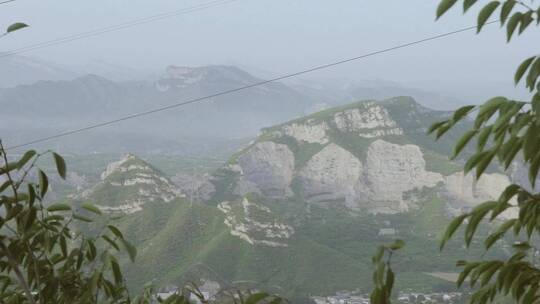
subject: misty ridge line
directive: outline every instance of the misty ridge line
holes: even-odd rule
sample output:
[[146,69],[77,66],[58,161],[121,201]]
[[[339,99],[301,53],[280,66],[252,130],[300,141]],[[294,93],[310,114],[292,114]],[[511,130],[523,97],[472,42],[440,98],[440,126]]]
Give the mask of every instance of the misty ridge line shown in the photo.
[[[12,150],[30,145],[48,141],[59,138],[114,124],[124,121],[141,117],[196,103],[210,100],[213,98],[234,93],[256,87],[316,71],[325,69],[359,60],[373,56],[386,53],[435,40],[444,38],[461,33],[477,29],[477,26],[471,26],[432,36],[383,49],[326,64],[321,65],[258,82],[251,84],[196,98],[187,101],[176,103],[121,117],[116,119],[94,124],[44,137],[8,147],[4,150]],[[494,21],[486,22],[485,25],[491,25],[499,22],[499,19]]]
[[[0,58],[4,58],[23,53],[29,52],[38,49],[49,47],[100,35],[120,30],[169,18],[196,12],[211,8],[236,2],[241,0],[215,0],[173,11],[158,14],[140,18],[125,22],[100,28],[51,40],[29,45],[1,53]],[[10,0],[6,2],[16,1],[14,0]],[[0,2],[1,4],[5,2]]]

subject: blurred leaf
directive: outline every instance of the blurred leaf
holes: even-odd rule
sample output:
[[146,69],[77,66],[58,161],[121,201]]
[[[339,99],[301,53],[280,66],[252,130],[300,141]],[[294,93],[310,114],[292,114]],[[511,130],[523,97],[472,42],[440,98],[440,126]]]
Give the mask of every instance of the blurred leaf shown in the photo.
[[9,164],[6,166],[5,165],[1,167],[0,168],[0,175],[3,175],[16,169],[18,168],[17,163],[13,163],[15,162],[11,163],[7,163]]
[[489,151],[484,151],[488,153],[486,153],[480,158],[476,167],[476,180],[480,179],[480,178],[491,162],[495,156],[496,155],[495,150],[491,150]]
[[269,297],[269,294],[264,292],[261,292],[250,295],[244,302],[246,304],[255,304],[259,303],[265,299]]
[[463,5],[463,11],[466,12],[478,1],[476,0],[464,0]]
[[123,280],[122,272],[121,272],[119,263],[118,262],[112,255],[110,261],[111,267],[116,284],[121,284]]
[[120,250],[120,249],[117,243],[106,235],[102,235],[101,237],[114,248],[118,251]]
[[389,249],[394,250],[398,250],[402,248],[405,244],[406,243],[402,240],[398,239],[388,246]]
[[448,226],[441,240],[440,245],[440,250],[442,250],[448,241],[453,235],[458,228],[469,215],[467,214],[463,214],[453,219],[449,225]]
[[84,203],[81,205],[81,209],[82,208],[93,213],[100,215],[102,214],[101,210],[96,206],[90,203]]
[[521,20],[522,13],[518,12],[511,16],[507,23],[507,39],[508,43],[510,41],[512,37],[514,32]]
[[49,183],[48,180],[47,176],[42,170],[38,170],[39,182],[40,193],[40,197],[43,198],[47,192]]
[[93,222],[93,220],[87,217],[81,215],[75,214],[73,214],[73,218],[77,220],[90,223],[91,222]]
[[65,161],[59,154],[55,153],[53,153],[53,157],[56,165],[58,174],[64,179],[66,178],[66,165]]
[[137,251],[135,247],[129,242],[126,240],[122,238],[119,240],[123,243],[122,244],[127,252],[131,261],[131,262],[135,262],[136,254],[137,256]]
[[459,121],[468,114],[474,109],[477,107],[474,105],[468,105],[460,108],[454,112],[452,119],[454,122],[454,123]]
[[489,18],[497,8],[500,4],[500,2],[498,1],[493,1],[483,7],[478,16],[477,27],[477,32],[480,32],[483,27]]
[[457,0],[443,0],[439,3],[436,14],[436,18],[438,19],[445,13],[453,6],[456,4]]
[[505,222],[501,225],[500,225],[496,231],[487,237],[484,243],[487,250],[491,248],[493,244],[504,236],[510,228],[512,228],[517,220],[518,219],[512,219]]
[[17,166],[19,170],[23,168],[28,162],[29,161],[37,154],[36,151],[32,150],[30,150],[26,152],[25,153],[18,162],[17,165]]
[[501,10],[500,19],[501,25],[505,23],[509,15],[517,2],[518,1],[510,0],[508,1],[506,1],[502,6]]
[[467,144],[478,132],[478,131],[473,129],[466,132],[457,142],[454,148],[453,154],[450,159],[455,159],[461,152],[463,149]]
[[20,22],[18,22],[11,25],[7,28],[6,33],[10,33],[24,28],[28,27],[28,25],[24,23]]
[[534,57],[531,57],[522,62],[519,66],[514,77],[514,82],[517,84],[521,79],[525,73],[529,68],[531,64],[536,58],[536,56],[532,56]]
[[124,239],[123,235],[120,230],[116,227],[112,225],[108,225],[107,227],[114,235],[120,239]]
[[47,211],[51,212],[62,211],[71,211],[71,207],[69,205],[62,203],[56,203],[58,204],[53,204],[48,207],[47,210]]
[[532,248],[530,244],[527,242],[516,242],[511,246],[517,250],[524,251],[528,250]]

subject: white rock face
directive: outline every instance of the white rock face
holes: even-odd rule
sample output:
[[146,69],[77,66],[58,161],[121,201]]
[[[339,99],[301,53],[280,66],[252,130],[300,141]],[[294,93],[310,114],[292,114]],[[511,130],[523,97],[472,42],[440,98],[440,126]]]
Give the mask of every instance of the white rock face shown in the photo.
[[309,121],[305,124],[295,124],[288,125],[283,128],[283,134],[296,138],[296,140],[301,142],[325,144],[329,142],[326,133],[329,128],[326,122],[315,124]]
[[324,202],[340,200],[345,201],[347,205],[353,204],[356,199],[356,193],[355,189],[363,173],[363,167],[362,162],[349,152],[339,146],[332,143],[327,146],[308,161],[305,166],[298,175],[304,191],[304,194],[310,202]]
[[309,201],[339,203],[343,201],[348,208],[355,209],[363,209],[373,213],[395,213],[407,211],[410,207],[408,203],[404,201],[403,196],[408,191],[425,187],[434,187],[444,180],[441,174],[430,172],[425,169],[425,161],[422,153],[418,146],[412,145],[397,145],[382,140],[378,140],[369,145],[366,162],[362,162],[348,151],[334,144],[329,145],[309,160],[299,174],[305,195]]
[[286,247],[289,245],[285,242],[294,234],[294,228],[288,225],[275,220],[271,211],[267,208],[261,205],[250,202],[247,198],[244,198],[239,207],[237,203],[223,202],[218,205],[218,209],[225,214],[225,218],[224,222],[230,229],[231,235],[235,236],[253,245],[262,245],[272,247]]
[[238,163],[241,173],[240,179],[235,192],[242,194],[250,192],[259,192],[270,197],[284,197],[291,194],[290,184],[292,180],[295,168],[294,161],[294,155],[286,145],[269,142],[262,142],[254,145],[244,154],[239,158]]
[[[458,172],[445,178],[444,190],[441,195],[448,200],[447,207],[448,212],[453,215],[458,215],[468,211],[480,203],[491,200],[497,200],[506,187],[511,184],[510,179],[505,175],[497,173],[489,174],[484,174],[477,182],[475,176],[471,173],[465,175],[464,172]],[[499,216],[501,218],[516,218],[518,212],[517,208],[511,208]],[[509,203],[516,204],[515,198]]]
[[425,187],[433,187],[443,180],[443,176],[438,173],[426,171],[423,155],[419,147],[415,145],[400,145],[394,144],[381,140],[377,140],[369,146],[365,165],[366,169],[362,180],[358,185],[359,199],[366,204],[371,212],[391,213],[407,211],[409,207],[403,200],[403,194],[408,191]]
[[198,175],[181,174],[177,174],[170,179],[179,187],[181,192],[191,199],[197,202],[203,202],[209,200],[215,192],[215,186],[211,183],[212,176],[208,174]]
[[362,137],[376,137],[386,135],[399,135],[403,134],[403,130],[399,128],[397,124],[390,116],[387,110],[383,107],[374,103],[367,103],[365,109],[360,109],[356,108],[337,113],[334,116],[334,121],[338,129],[343,132],[358,132],[358,135]]

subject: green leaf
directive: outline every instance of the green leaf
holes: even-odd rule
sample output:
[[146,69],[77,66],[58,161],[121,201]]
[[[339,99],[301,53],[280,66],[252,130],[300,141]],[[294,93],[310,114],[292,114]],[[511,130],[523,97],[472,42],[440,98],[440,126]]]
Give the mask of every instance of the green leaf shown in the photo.
[[478,226],[481,221],[487,213],[497,207],[498,203],[497,201],[487,201],[475,207],[470,213],[470,219],[465,231],[465,241],[468,248],[471,243]]
[[488,250],[489,250],[495,242],[502,238],[507,232],[510,228],[512,228],[517,220],[518,219],[512,219],[505,222],[501,225],[498,228],[494,233],[487,237],[484,243],[487,251]]
[[12,185],[12,182],[9,180],[8,180],[4,182],[0,185],[0,193],[1,193],[6,190],[6,189]]
[[441,127],[449,121],[441,121],[439,122],[433,123],[429,128],[427,132],[427,134],[429,134],[433,133],[433,132]]
[[500,97],[495,97],[490,99],[480,106],[480,108],[477,117],[475,121],[475,127],[478,128],[486,121],[488,121],[491,117],[499,108],[500,107],[508,102],[508,99],[504,97],[498,96]]
[[495,10],[500,5],[500,1],[492,1],[483,7],[478,16],[477,27],[477,32],[479,33],[489,18]]
[[536,179],[538,175],[538,173],[540,169],[540,153],[537,154],[537,155],[530,164],[529,173],[529,181],[532,187],[534,188],[536,183]]
[[476,262],[474,263],[470,263],[466,265],[464,269],[460,274],[456,283],[457,283],[458,288],[462,286],[463,283],[467,278],[471,271],[479,265],[480,264]]
[[522,15],[520,25],[518,32],[520,34],[522,34],[527,27],[531,24],[534,19],[532,16],[533,12],[532,11],[528,11],[528,12]]
[[[389,292],[391,292],[394,285],[395,279],[395,275],[393,271],[389,268],[387,269],[386,278],[386,284],[385,284]],[[390,294],[389,295],[390,297]]]
[[493,126],[489,126],[482,128],[481,131],[480,130],[477,141],[477,152],[481,152],[484,148],[489,138],[489,136],[491,133]]
[[26,216],[26,222],[25,220],[24,230],[27,231],[31,228],[34,223],[36,219],[37,214],[37,210],[35,207],[30,207]]
[[470,157],[465,164],[464,169],[465,173],[467,173],[473,169],[478,163],[489,151],[484,151],[475,154]]
[[111,256],[110,261],[111,268],[113,273],[114,279],[116,283],[116,284],[120,284],[123,282],[123,278],[119,263],[118,262],[114,256]]
[[522,14],[523,13],[517,12],[508,20],[507,27],[507,41],[509,42],[511,39],[515,30],[520,22],[521,22],[521,18]]
[[7,28],[6,33],[10,33],[24,28],[28,27],[28,25],[24,23],[20,22],[18,22],[11,25]]
[[93,222],[93,220],[87,217],[81,215],[75,214],[73,214],[73,218],[77,220],[90,223],[91,222]]
[[2,175],[12,171],[16,169],[17,169],[17,163],[13,162],[14,163],[9,163],[7,164],[9,165],[0,167],[0,175]]
[[441,240],[440,247],[441,252],[448,241],[453,235],[458,228],[469,215],[467,214],[463,214],[453,219],[449,225],[448,226]]
[[436,18],[438,19],[445,13],[453,6],[456,4],[457,0],[442,0],[439,4],[436,13]]
[[476,0],[464,0],[463,7],[463,11],[466,12],[478,1]]
[[518,142],[511,146],[509,152],[505,155],[504,162],[504,169],[507,170],[512,163],[513,160],[517,154],[521,149],[523,145],[523,142],[524,141],[520,140]]
[[123,243],[122,244],[127,252],[131,261],[131,262],[135,262],[136,254],[137,256],[137,251],[135,247],[129,242],[126,240],[122,238],[119,240]]
[[529,70],[529,74],[527,76],[526,81],[526,85],[529,89],[531,91],[535,90],[534,89],[535,84],[540,74],[540,58],[537,57],[537,58],[532,65]]
[[467,144],[478,132],[477,130],[469,130],[459,139],[454,148],[453,154],[451,158],[451,159],[455,159],[461,152],[463,149]]
[[53,156],[57,169],[57,171],[62,178],[65,179],[66,177],[66,164],[64,159],[58,154],[53,152]]
[[102,214],[101,210],[96,206],[90,203],[84,203],[81,205],[81,209],[82,208],[89,211],[94,213],[100,215]]
[[102,238],[114,248],[119,251],[120,249],[117,243],[109,237],[106,235],[102,235]]
[[107,227],[114,235],[120,239],[124,239],[122,232],[116,227],[112,225],[108,225]]
[[492,150],[490,151],[486,151],[484,152],[489,152],[482,156],[482,157],[478,162],[478,163],[476,167],[476,179],[478,180],[487,168],[493,159],[496,154],[496,150]]
[[538,136],[540,129],[535,123],[530,123],[524,137],[523,150],[523,154],[525,161],[529,161],[535,156],[538,151],[538,147],[540,144],[540,137]]
[[71,207],[69,205],[62,203],[56,203],[58,204],[53,204],[48,207],[47,210],[47,211],[51,212],[64,211],[71,211]]
[[41,170],[38,170],[39,181],[40,195],[41,198],[44,198],[45,194],[47,193],[48,187],[49,184],[47,175]]
[[462,107],[455,111],[453,115],[452,119],[454,122],[454,123],[459,121],[468,114],[474,109],[477,107],[474,105],[468,105],[463,107]]
[[23,168],[28,162],[29,161],[37,154],[36,151],[32,150],[30,150],[26,152],[25,153],[22,157],[17,163],[17,166],[19,170]]
[[507,1],[502,5],[501,11],[500,18],[501,25],[503,25],[506,21],[508,17],[515,5],[516,5],[517,1],[511,0]]
[[452,124],[446,124],[442,126],[437,130],[436,137],[436,139],[438,139],[442,136],[448,131],[449,131],[452,126]]
[[532,248],[530,244],[527,242],[516,242],[511,246],[517,250],[522,251],[526,251]]
[[396,240],[391,244],[388,247],[389,249],[394,250],[398,250],[404,247],[405,243],[403,240],[399,239],[397,240]]
[[245,304],[256,304],[260,302],[269,297],[269,294],[262,292],[258,293],[256,293],[251,295],[246,299]]

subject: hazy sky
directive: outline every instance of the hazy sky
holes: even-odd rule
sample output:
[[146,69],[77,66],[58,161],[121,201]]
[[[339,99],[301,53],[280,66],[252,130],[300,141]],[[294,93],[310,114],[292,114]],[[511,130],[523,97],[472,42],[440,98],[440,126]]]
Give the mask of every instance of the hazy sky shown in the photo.
[[[78,65],[97,60],[148,70],[161,70],[167,65],[237,64],[278,73],[285,73],[354,56],[467,26],[475,24],[473,14],[463,17],[459,10],[437,22],[433,18],[438,0],[397,0],[387,1],[343,0],[240,0],[232,3],[204,10],[73,42],[34,51],[24,54],[61,63]],[[506,82],[510,84],[515,65],[538,50],[529,47],[539,36],[530,34],[506,46],[503,32],[491,25],[487,32],[477,37],[471,32],[363,60],[316,74],[311,77],[345,77],[353,79],[383,79],[421,86],[427,84],[432,88],[444,90],[465,84]],[[180,9],[209,1],[163,0],[18,0],[0,7],[0,25],[5,27],[12,22],[23,21],[32,25],[29,29],[4,37],[0,48],[6,51],[31,44],[132,20],[138,18]]]

